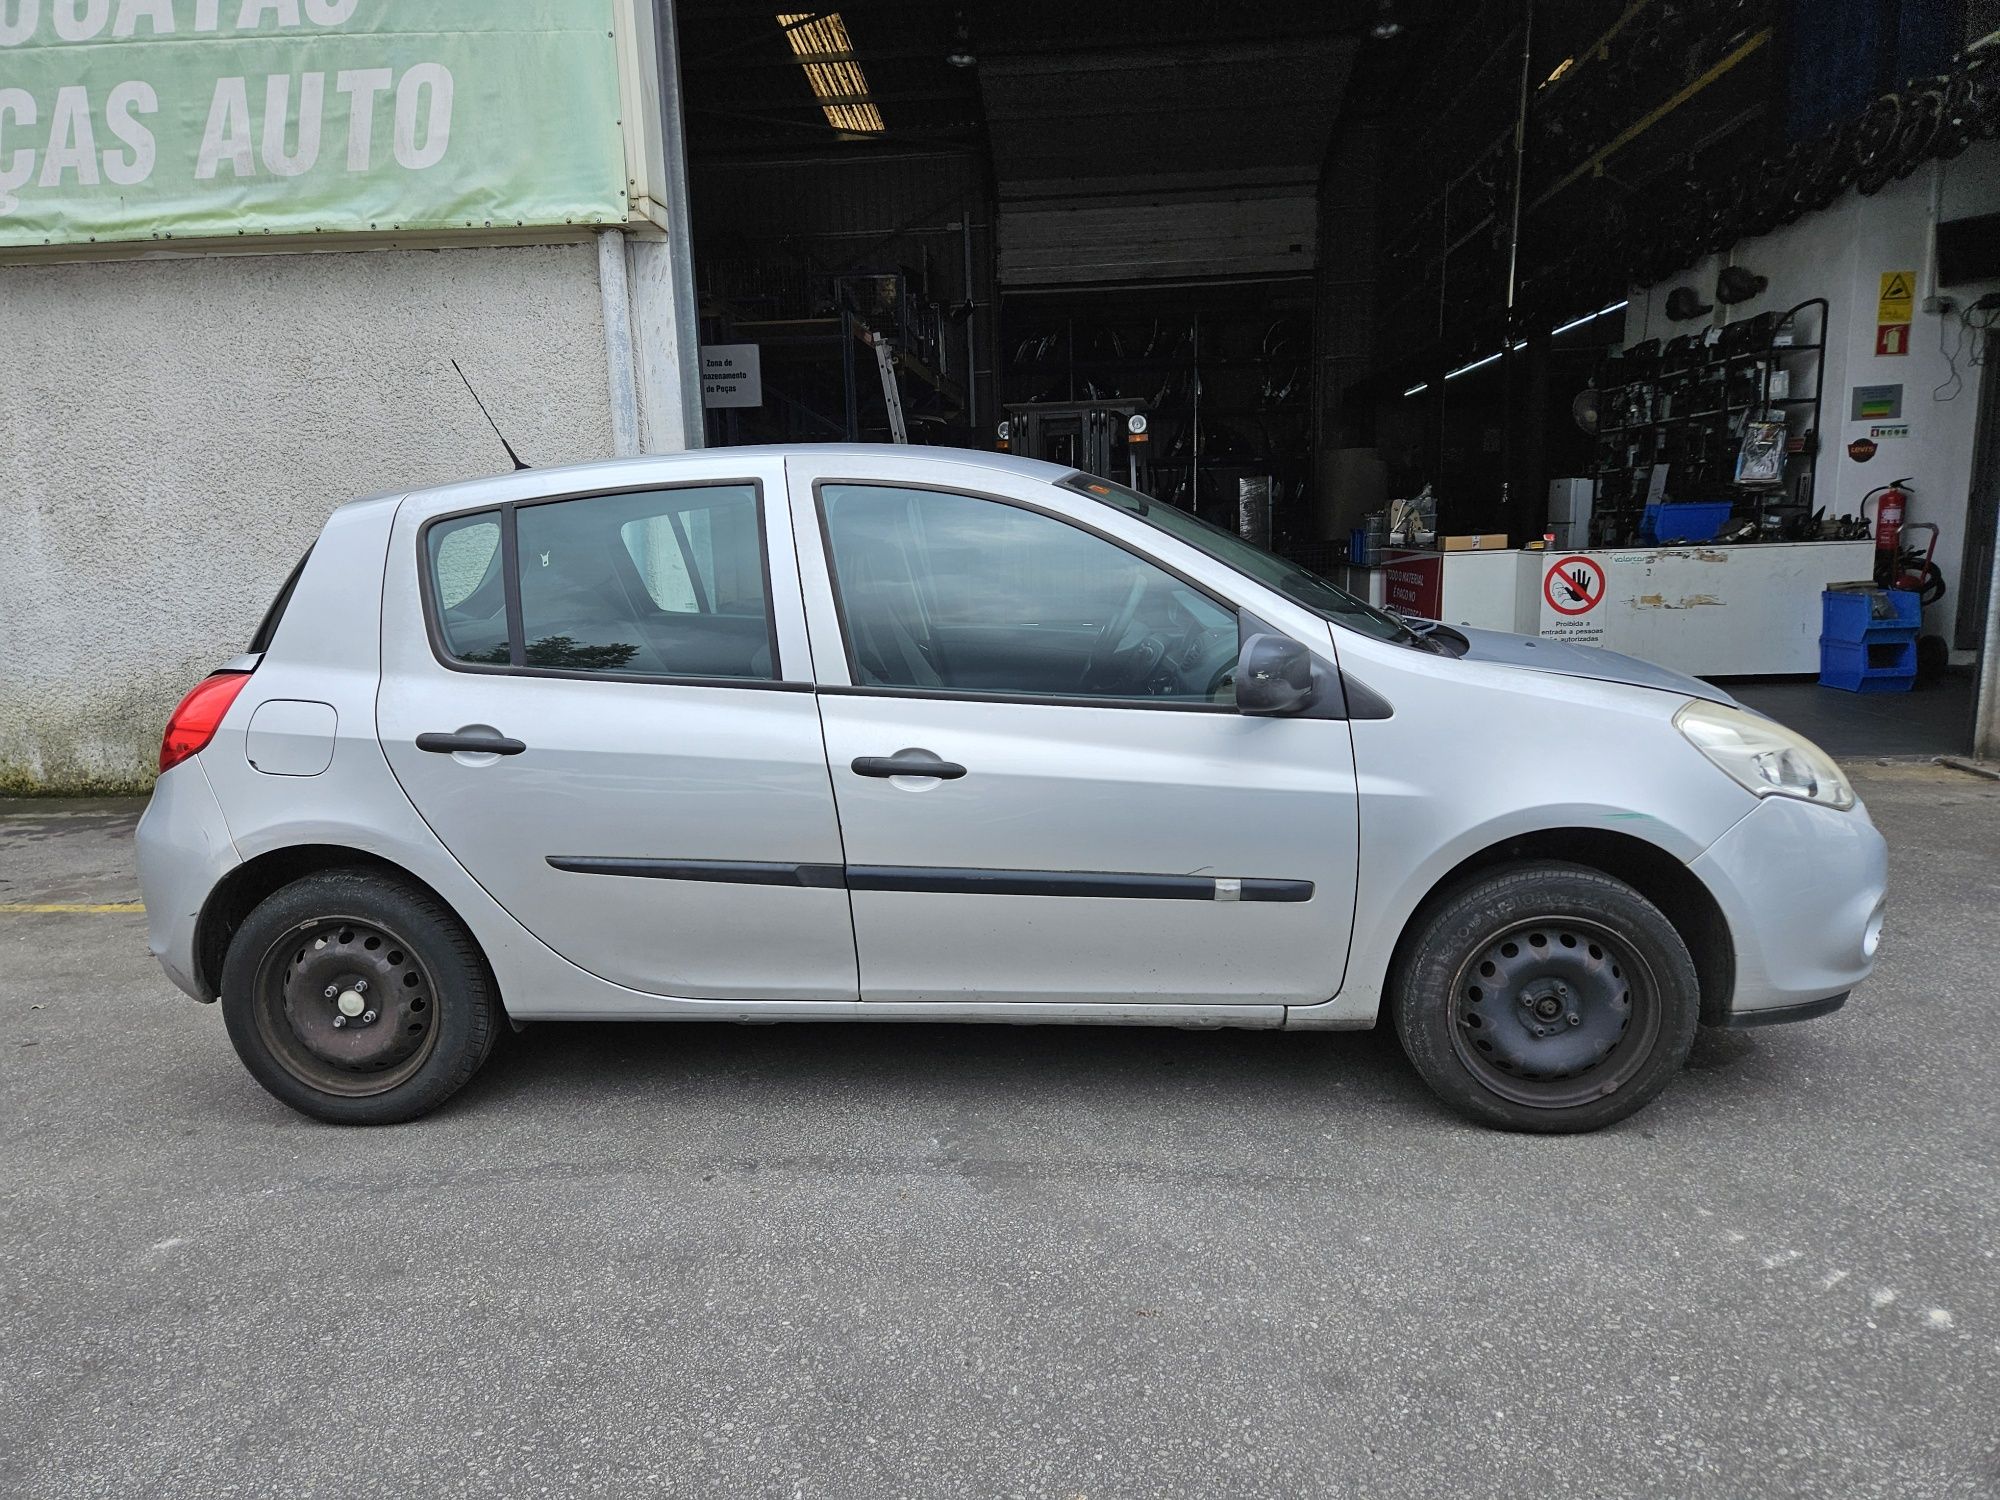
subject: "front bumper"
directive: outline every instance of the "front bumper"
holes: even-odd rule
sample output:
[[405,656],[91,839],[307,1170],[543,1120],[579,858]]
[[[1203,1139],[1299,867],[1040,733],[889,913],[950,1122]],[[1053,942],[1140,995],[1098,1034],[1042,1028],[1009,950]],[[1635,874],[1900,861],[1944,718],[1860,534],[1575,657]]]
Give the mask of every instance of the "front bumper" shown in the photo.
[[1690,865],[1722,907],[1735,947],[1735,985],[1728,1018],[1731,1026],[1767,1024],[1831,1011],[1872,972],[1883,919],[1887,868],[1886,844],[1860,805],[1844,813],[1789,797],[1771,796],[1727,832]]
[[205,992],[196,972],[194,946],[200,911],[223,876],[241,863],[215,796],[197,755],[161,775],[136,831],[137,866],[146,913],[149,950],[176,986],[197,1000],[214,1001],[215,993]]

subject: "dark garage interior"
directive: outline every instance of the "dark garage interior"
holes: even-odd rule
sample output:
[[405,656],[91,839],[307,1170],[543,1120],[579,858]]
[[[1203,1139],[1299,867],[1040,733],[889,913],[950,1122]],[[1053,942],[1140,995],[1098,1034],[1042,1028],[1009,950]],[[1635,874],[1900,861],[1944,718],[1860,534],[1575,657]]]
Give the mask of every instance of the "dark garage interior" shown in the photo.
[[[1736,549],[1821,546],[1813,579],[1740,584],[1796,596],[1776,625],[1744,609],[1730,639],[1790,632],[1792,650],[1689,649],[1687,667],[1706,677],[1798,679],[1815,671],[1822,582],[1916,583],[1924,649],[1873,657],[1841,691],[1786,699],[1834,741],[1905,748],[1861,694],[1921,687],[1917,748],[1965,749],[1991,565],[1996,465],[1992,382],[1935,405],[1925,400],[1935,343],[1956,373],[1985,359],[2000,183],[1990,138],[2000,123],[1992,6],[1970,0],[1891,6],[1864,0],[1355,0],[1257,5],[860,0],[813,12],[694,0],[678,8],[694,256],[704,345],[756,345],[761,401],[708,410],[710,443],[860,440],[1010,449],[1132,484],[1405,612],[1534,632],[1526,607],[1470,604],[1450,548],[1632,549],[1678,543]],[[1850,390],[1904,372],[1843,347],[1874,332],[1875,260],[1841,267],[1842,245],[1898,218],[1915,218],[1926,326],[1909,335],[1909,416],[1936,417],[1866,471],[1848,460]],[[1942,524],[1928,555],[1867,555],[1879,494],[1908,469],[1910,520]],[[1754,428],[1775,456],[1759,479],[1739,467]],[[1933,249],[1965,245],[1954,273]]]

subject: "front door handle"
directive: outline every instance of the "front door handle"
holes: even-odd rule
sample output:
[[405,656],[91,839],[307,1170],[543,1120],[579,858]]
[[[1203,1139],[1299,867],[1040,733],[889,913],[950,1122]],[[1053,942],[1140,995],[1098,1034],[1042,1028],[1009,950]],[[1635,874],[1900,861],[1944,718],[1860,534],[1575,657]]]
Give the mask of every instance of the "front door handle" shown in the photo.
[[852,761],[851,768],[858,775],[876,778],[889,778],[905,776],[953,780],[962,778],[968,773],[963,765],[942,760],[928,750],[908,749],[886,757],[859,757]]
[[506,756],[521,754],[527,749],[526,744],[519,740],[495,734],[475,734],[451,732],[427,732],[418,735],[414,744],[421,751],[440,753],[482,753]]

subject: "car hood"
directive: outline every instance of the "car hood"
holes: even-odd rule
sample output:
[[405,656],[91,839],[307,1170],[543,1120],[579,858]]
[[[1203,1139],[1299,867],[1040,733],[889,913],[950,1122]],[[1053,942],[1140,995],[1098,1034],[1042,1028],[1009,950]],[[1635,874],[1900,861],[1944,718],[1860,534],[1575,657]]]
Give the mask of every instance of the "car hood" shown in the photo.
[[1461,626],[1448,627],[1469,643],[1463,659],[1656,689],[1740,707],[1729,694],[1701,679],[1620,653],[1558,641]]

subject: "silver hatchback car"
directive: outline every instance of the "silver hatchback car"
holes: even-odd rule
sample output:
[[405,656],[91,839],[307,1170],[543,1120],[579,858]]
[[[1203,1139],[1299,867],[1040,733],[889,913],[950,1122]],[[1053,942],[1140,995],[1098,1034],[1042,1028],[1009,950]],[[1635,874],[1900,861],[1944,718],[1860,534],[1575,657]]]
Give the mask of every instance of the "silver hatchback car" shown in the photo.
[[1475,1121],[1527,1131],[1585,1131],[1629,1115],[1671,1081],[1700,1023],[1741,1026],[1826,1014],[1872,969],[1884,908],[1885,846],[1839,769],[1810,743],[1698,681],[1607,652],[1396,619],[1170,505],[1052,465],[940,448],[805,446],[729,449],[518,474],[343,505],[279,595],[249,650],[192,689],[171,720],[138,845],[152,949],[181,990],[214,1002],[249,1072],[284,1103],[329,1122],[386,1123],[423,1115],[471,1079],[504,1024],[551,1020],[907,1020],[1366,1029],[1387,1009],[1415,1067],[1446,1102]]

